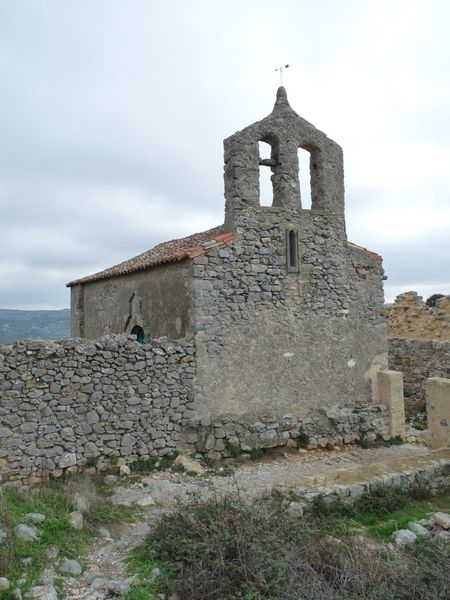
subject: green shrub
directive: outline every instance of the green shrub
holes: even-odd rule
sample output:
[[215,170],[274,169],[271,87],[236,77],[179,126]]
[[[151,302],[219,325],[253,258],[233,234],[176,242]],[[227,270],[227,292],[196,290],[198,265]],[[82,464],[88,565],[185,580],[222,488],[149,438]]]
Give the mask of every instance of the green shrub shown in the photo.
[[345,504],[339,499],[332,502],[327,502],[325,498],[321,493],[313,498],[311,506],[311,511],[313,516],[317,517],[340,516],[350,517],[354,515],[355,511],[352,504]]
[[358,442],[361,447],[362,448],[367,449],[372,447],[372,443],[368,440],[366,436],[361,436],[357,442]]
[[[431,542],[388,556],[372,545],[362,545],[360,541],[356,543],[346,534],[338,538],[330,536],[330,521],[301,519],[291,516],[282,503],[271,500],[247,503],[237,498],[226,497],[201,503],[197,502],[185,507],[177,514],[164,515],[144,543],[134,550],[130,559],[130,570],[138,575],[139,583],[135,586],[136,595],[129,595],[134,600],[175,594],[182,600],[371,600],[443,600],[448,597],[448,551],[437,551]],[[152,582],[147,573],[157,565],[163,573],[157,582]],[[143,595],[145,588],[149,596]]]
[[151,457],[147,459],[140,459],[130,464],[131,472],[139,474],[144,474],[152,472],[156,469],[157,462],[157,458]]
[[85,466],[88,468],[94,467],[97,465],[99,458],[98,456],[89,456],[86,460]]
[[262,458],[264,454],[263,450],[260,448],[255,448],[251,450],[250,455],[250,459],[253,460],[258,460]]
[[157,469],[160,470],[164,470],[170,468],[173,464],[175,460],[179,455],[180,454],[176,451],[173,452],[165,455],[161,457],[157,463]]
[[392,446],[393,445],[402,445],[404,442],[403,438],[399,435],[396,436],[391,438],[390,438],[388,443]]
[[369,512],[379,516],[388,514],[404,507],[411,499],[408,490],[396,486],[391,487],[381,487],[361,496],[355,500],[353,505],[356,513]]
[[310,442],[310,438],[308,434],[302,429],[301,428],[299,434],[297,438],[297,442],[299,447],[305,449],[309,446]]
[[232,458],[236,460],[240,458],[242,451],[238,445],[236,445],[229,440],[225,438],[224,443],[225,449],[230,456]]

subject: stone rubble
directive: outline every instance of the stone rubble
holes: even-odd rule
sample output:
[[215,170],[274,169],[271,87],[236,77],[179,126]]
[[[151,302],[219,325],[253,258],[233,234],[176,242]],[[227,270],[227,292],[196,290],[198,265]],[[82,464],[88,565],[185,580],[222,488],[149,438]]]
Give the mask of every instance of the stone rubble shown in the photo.
[[84,524],[83,516],[81,512],[79,511],[76,511],[69,513],[68,518],[69,524],[75,529],[82,529]]
[[82,573],[82,568],[80,564],[77,560],[64,558],[60,565],[60,571],[68,575],[77,576]]
[[18,539],[25,541],[35,541],[38,539],[39,535],[37,528],[33,526],[24,524],[18,524],[15,529],[15,534]]
[[392,536],[395,542],[399,546],[405,546],[413,543],[416,541],[417,537],[415,533],[407,529],[401,529],[394,532]]

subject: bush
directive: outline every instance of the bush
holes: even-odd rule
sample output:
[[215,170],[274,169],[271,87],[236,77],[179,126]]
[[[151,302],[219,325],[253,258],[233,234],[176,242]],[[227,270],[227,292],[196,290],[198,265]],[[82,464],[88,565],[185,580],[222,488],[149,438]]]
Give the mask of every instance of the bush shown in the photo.
[[251,450],[250,455],[250,459],[253,460],[258,460],[262,458],[264,454],[263,450],[259,448],[255,448]]
[[309,446],[310,442],[310,438],[308,434],[302,429],[301,429],[299,434],[297,438],[297,441],[299,448],[303,448],[305,449]]
[[402,445],[404,442],[403,438],[399,435],[396,436],[391,438],[390,438],[388,443],[390,444],[388,445]]
[[224,441],[225,450],[227,451],[231,458],[235,459],[235,460],[239,459],[242,453],[240,447],[230,441],[231,440],[226,439]]
[[157,460],[155,457],[151,457],[147,459],[140,459],[134,462],[130,465],[131,471],[138,474],[144,474],[149,473],[155,470],[157,462]]
[[[182,600],[401,600],[444,599],[448,597],[448,552],[439,554],[431,542],[424,542],[420,552],[414,548],[394,556],[383,555],[373,546],[353,542],[351,537],[336,539],[329,535],[329,523],[321,521],[309,521],[291,516],[281,503],[273,500],[248,504],[237,498],[225,498],[191,504],[176,514],[165,515],[143,544],[134,550],[131,559],[134,572],[142,574],[148,573],[150,567],[159,566],[163,574],[154,593],[175,594]],[[152,581],[144,576],[138,586],[149,586]]]
[[393,487],[383,487],[374,490],[369,494],[365,494],[355,500],[353,507],[356,513],[369,512],[378,516],[385,515],[403,508],[411,499],[409,491],[399,487],[395,486]]
[[429,308],[435,307],[436,306],[439,299],[444,297],[444,295],[439,293],[436,293],[427,298],[427,299],[425,303]]

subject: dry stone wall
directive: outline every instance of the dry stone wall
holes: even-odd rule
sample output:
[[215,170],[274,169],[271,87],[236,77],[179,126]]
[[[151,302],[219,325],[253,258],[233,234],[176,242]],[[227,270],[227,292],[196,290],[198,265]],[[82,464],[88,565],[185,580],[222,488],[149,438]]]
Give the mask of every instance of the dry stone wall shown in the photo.
[[3,472],[10,475],[37,476],[85,465],[91,457],[114,461],[122,459],[129,462],[152,455],[159,456],[175,451],[182,426],[191,420],[194,414],[191,408],[193,382],[195,375],[195,354],[191,339],[179,340],[175,343],[162,338],[144,346],[125,336],[110,336],[94,342],[76,339],[59,342],[28,341],[0,347],[0,466]]
[[389,339],[389,365],[391,369],[402,372],[404,377],[404,387],[405,401],[407,412],[425,407],[425,383],[428,378],[433,377],[450,378],[450,341],[422,340],[400,338],[396,339]]
[[433,339],[440,340],[450,340],[450,296],[445,296],[439,299],[435,307],[428,307],[421,297],[415,292],[407,292],[396,297],[394,305],[387,311],[388,336],[392,338],[403,338],[427,340]]
[[3,474],[20,477],[29,481],[51,473],[57,475],[66,470],[77,470],[98,460],[101,464],[130,463],[136,460],[170,453],[177,449],[192,453],[204,453],[214,459],[230,456],[230,443],[239,446],[242,451],[285,445],[293,447],[298,444],[300,433],[307,433],[312,447],[350,443],[362,437],[389,439],[386,406],[323,408],[316,417],[288,414],[280,415],[268,407],[264,414],[222,416],[220,420],[201,415],[194,410],[193,393],[197,367],[196,352],[191,338],[171,342],[164,338],[142,346],[128,336],[107,336],[95,342],[77,339],[58,342],[40,341],[27,341],[0,347],[0,468]]
[[363,408],[343,407],[321,411],[320,417],[299,417],[293,414],[287,414],[279,416],[269,413],[260,415],[224,416],[219,420],[212,420],[208,418],[194,419],[191,423],[191,428],[186,430],[184,440],[191,445],[191,452],[200,451],[213,460],[231,455],[233,446],[243,452],[250,452],[255,449],[270,448],[281,446],[296,447],[306,445],[312,450],[318,447],[339,446],[363,439],[370,441],[378,439],[389,440],[387,409],[385,405],[374,405]]

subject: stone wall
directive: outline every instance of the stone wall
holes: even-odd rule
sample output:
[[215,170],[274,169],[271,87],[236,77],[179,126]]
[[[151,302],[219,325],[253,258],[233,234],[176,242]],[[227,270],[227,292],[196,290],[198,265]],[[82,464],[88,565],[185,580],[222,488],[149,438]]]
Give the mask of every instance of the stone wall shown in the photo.
[[308,434],[312,447],[350,443],[362,437],[372,440],[376,438],[389,439],[386,407],[382,405],[362,407],[345,406],[319,409],[314,417],[297,414],[280,414],[268,407],[263,413],[223,415],[220,419],[203,416],[194,410],[193,393],[197,365],[194,347],[190,338],[174,342],[161,338],[143,346],[128,336],[107,336],[95,342],[73,339],[60,342],[28,341],[0,347],[0,468],[4,474],[31,479],[52,473],[57,476],[66,469],[76,470],[97,460],[102,464],[128,463],[151,456],[161,456],[177,450],[193,453],[202,452],[214,459],[229,456],[226,440],[246,451],[283,445],[295,447],[302,432]]
[[130,333],[135,325],[142,327],[148,339],[154,339],[164,336],[174,340],[186,336],[189,322],[190,291],[189,282],[189,262],[183,262],[157,266],[148,271],[140,271],[108,279],[102,279],[85,284],[73,285],[71,294],[72,336],[94,340],[106,335],[121,333]]
[[403,338],[427,340],[433,339],[442,340],[450,340],[450,296],[445,296],[439,299],[435,307],[428,307],[421,297],[415,292],[411,291],[397,296],[395,302],[391,308],[387,309],[387,314],[388,336],[392,338]]
[[425,383],[428,378],[433,377],[450,378],[450,341],[419,340],[399,338],[389,340],[389,365],[391,369],[402,372],[404,376],[404,389],[406,409],[410,414],[412,409],[425,407]]
[[308,448],[313,449],[319,447],[324,448],[329,445],[340,446],[354,442],[363,438],[370,442],[379,439],[390,440],[386,405],[374,405],[363,408],[344,407],[321,410],[319,417],[300,417],[293,414],[277,415],[267,410],[265,414],[255,415],[223,415],[220,420],[212,420],[206,417],[195,419],[191,422],[191,428],[185,430],[184,438],[188,451],[205,453],[211,460],[230,456],[230,444],[243,452],[250,452],[255,449],[278,447],[276,446],[299,447],[305,433],[309,439]]
[[377,401],[375,374],[378,369],[387,367],[387,340],[384,319],[380,313],[383,302],[381,261],[376,255],[342,241],[330,225],[327,215],[303,211],[298,216],[300,264],[297,272],[286,272],[286,235],[291,225],[282,209],[261,207],[251,213],[252,226],[237,228],[237,240],[193,260],[193,321],[198,363],[195,410],[218,420],[224,414],[264,413],[268,408],[276,414],[292,413],[304,417],[340,402],[360,407]]
[[182,427],[192,419],[192,387],[195,374],[195,357],[191,339],[179,340],[175,343],[162,339],[154,341],[152,345],[143,346],[125,336],[104,337],[96,342],[74,339],[60,342],[28,341],[0,347],[0,467],[6,475],[37,476],[67,468],[84,466],[90,457],[116,461],[120,459],[129,462],[152,455],[160,456],[175,450]]

